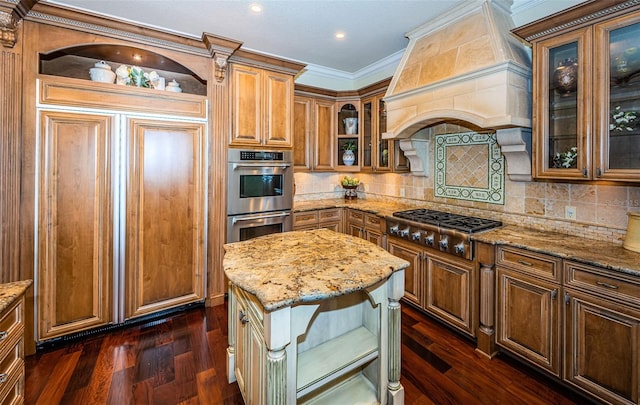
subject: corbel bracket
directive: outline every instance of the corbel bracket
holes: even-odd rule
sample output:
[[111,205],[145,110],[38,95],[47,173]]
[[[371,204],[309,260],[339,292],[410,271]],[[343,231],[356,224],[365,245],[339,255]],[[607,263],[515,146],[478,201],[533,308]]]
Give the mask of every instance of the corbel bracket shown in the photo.
[[19,22],[11,13],[0,11],[0,41],[4,47],[13,48],[16,43],[16,33],[18,28]]
[[226,76],[227,66],[227,62],[229,58],[235,51],[241,47],[242,42],[237,41],[207,33],[203,33],[203,37],[202,39],[210,53],[214,61],[214,69],[215,67],[214,77],[218,83],[222,83]]

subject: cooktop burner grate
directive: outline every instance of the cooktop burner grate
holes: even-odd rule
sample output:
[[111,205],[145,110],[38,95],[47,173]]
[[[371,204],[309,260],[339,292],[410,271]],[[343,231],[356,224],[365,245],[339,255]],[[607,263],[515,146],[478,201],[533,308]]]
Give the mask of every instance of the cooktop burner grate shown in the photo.
[[468,233],[473,233],[502,226],[502,222],[493,220],[467,216],[427,209],[414,209],[410,210],[394,212],[392,216],[424,224],[435,225],[444,228],[454,229]]

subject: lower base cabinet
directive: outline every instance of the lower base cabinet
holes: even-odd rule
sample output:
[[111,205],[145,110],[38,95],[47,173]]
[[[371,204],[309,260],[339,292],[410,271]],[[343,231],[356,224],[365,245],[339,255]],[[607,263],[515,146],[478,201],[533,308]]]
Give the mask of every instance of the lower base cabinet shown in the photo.
[[310,303],[303,303],[266,312],[255,296],[232,284],[229,291],[229,347],[227,351],[227,374],[230,383],[237,380],[246,405],[297,404],[380,404],[403,405],[405,392],[399,382],[400,374],[400,307],[398,303],[402,292],[403,271],[396,271],[386,280],[362,291]]
[[636,277],[574,262],[566,261],[564,266],[565,290],[565,352],[564,379],[571,385],[608,403],[621,404],[640,404],[640,300],[640,280]]
[[640,301],[640,279],[623,273],[515,248],[498,246],[496,256],[497,282],[497,305],[496,342],[498,346],[559,378],[572,387],[605,403],[636,405],[640,403]]
[[477,266],[473,261],[449,259],[434,249],[422,248],[414,244],[395,237],[388,237],[387,242],[387,250],[394,255],[408,261],[411,265],[405,270],[405,299],[469,336],[475,337],[478,324],[478,317]]

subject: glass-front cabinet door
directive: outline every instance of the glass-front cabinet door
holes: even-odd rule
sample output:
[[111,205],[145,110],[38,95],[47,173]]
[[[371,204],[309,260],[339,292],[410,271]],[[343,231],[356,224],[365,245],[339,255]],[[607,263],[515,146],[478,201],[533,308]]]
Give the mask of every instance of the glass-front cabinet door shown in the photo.
[[382,135],[386,130],[386,108],[381,94],[363,99],[362,104],[363,117],[362,122],[362,141],[363,145],[362,156],[362,170],[368,170],[382,172],[391,170],[392,150],[390,149],[392,145],[392,141],[382,139]]
[[590,136],[591,128],[589,121],[591,114],[590,94],[592,81],[590,79],[591,53],[590,48],[591,28],[586,28],[548,39],[537,43],[535,51],[537,74],[534,79],[534,100],[537,118],[536,155],[536,178],[562,178],[567,179],[588,178],[591,172],[590,161],[591,149]]
[[594,178],[640,181],[640,13],[632,13],[594,26],[595,52],[594,60],[597,64],[594,72],[596,87],[595,95],[596,105],[595,118],[596,152],[594,158],[596,165]]

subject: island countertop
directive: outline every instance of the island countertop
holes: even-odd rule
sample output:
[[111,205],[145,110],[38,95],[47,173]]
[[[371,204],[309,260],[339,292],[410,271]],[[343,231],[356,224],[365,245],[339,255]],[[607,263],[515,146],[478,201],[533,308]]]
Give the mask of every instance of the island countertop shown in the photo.
[[21,295],[31,286],[33,280],[23,280],[25,281],[8,282],[10,283],[0,284],[0,312],[5,310],[7,308]]
[[394,256],[383,249],[363,239],[325,229],[298,231],[272,234],[240,242],[224,244],[225,253],[223,264],[225,273],[229,280],[241,288],[256,296],[266,311],[272,311],[279,308],[301,302],[310,302],[347,294],[367,288],[387,278],[395,271],[401,270],[409,266],[409,262]]

